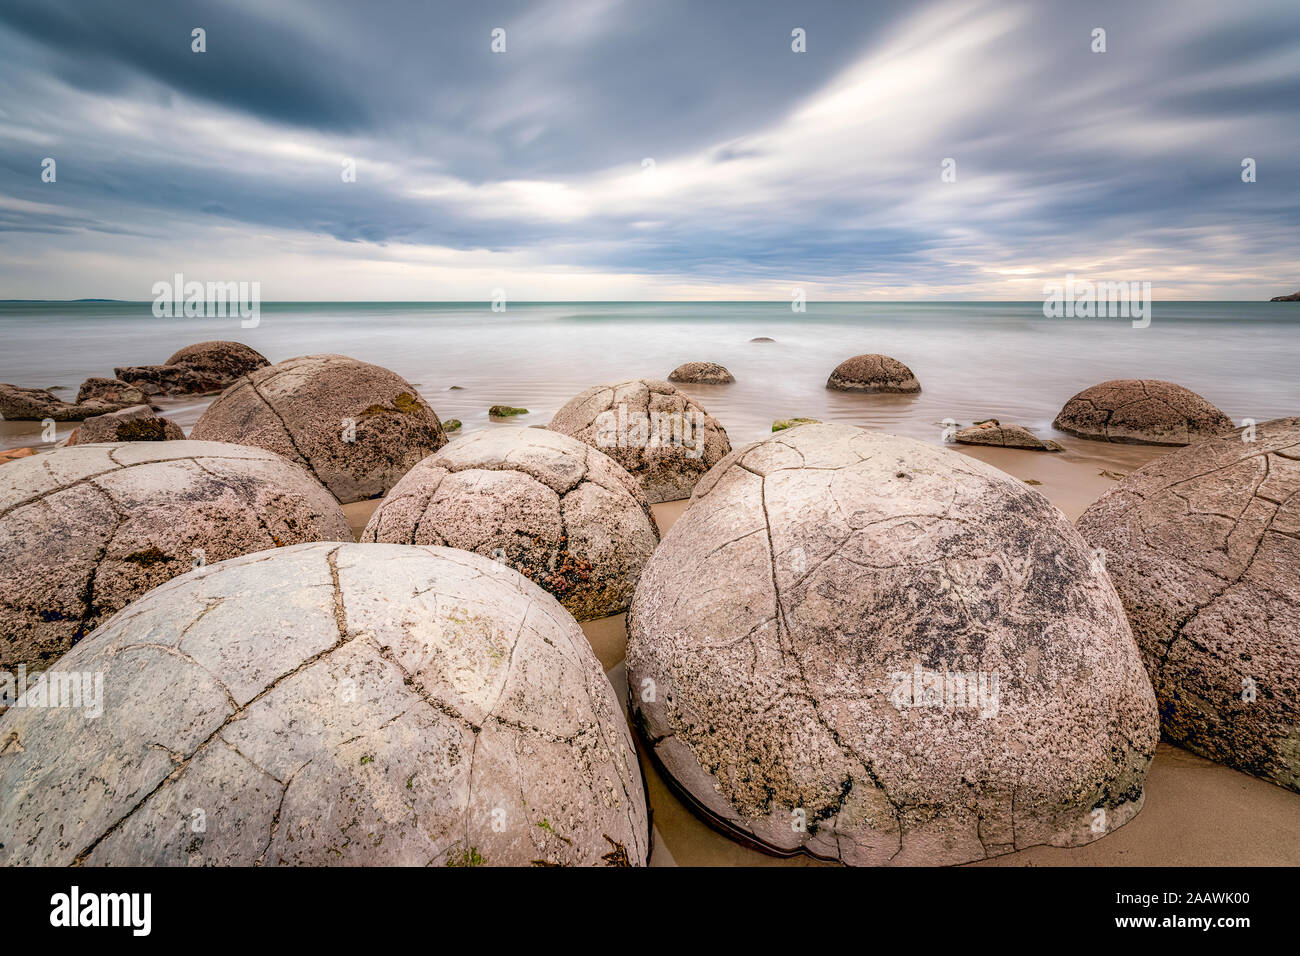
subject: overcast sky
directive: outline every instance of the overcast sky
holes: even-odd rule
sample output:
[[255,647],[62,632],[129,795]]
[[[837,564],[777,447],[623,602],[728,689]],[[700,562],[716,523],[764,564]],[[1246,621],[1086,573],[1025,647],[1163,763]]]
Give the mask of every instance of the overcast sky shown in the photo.
[[[1156,298],[1268,298],[1300,287],[1300,2],[1280,2],[951,3],[599,0],[452,3],[409,0],[118,0],[4,0],[0,5],[0,298],[150,298],[153,283],[182,271],[188,280],[261,281],[263,300],[485,300],[499,287],[512,299],[786,298],[799,286],[813,299],[1041,298],[1043,282],[1065,276],[1152,282]],[[1257,183],[1242,183],[1243,158],[1257,161]],[[191,51],[193,28],[206,30],[206,53]],[[806,53],[791,51],[793,28],[806,30]],[[1095,27],[1106,29],[1106,53],[1091,52]],[[944,159],[956,160],[956,182],[940,181]],[[492,30],[505,29],[505,53],[492,52]],[[55,159],[56,182],[41,181],[45,158]],[[355,161],[356,182],[343,182],[346,160]]]

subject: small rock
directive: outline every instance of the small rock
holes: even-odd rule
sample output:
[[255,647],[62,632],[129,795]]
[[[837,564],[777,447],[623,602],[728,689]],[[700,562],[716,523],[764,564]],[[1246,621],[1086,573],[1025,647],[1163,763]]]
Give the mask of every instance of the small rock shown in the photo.
[[724,367],[718,364],[710,362],[688,362],[675,369],[668,377],[668,381],[675,382],[697,384],[728,384],[735,382],[734,376]]
[[996,419],[989,419],[957,432],[954,437],[957,442],[968,444],[985,445],[1030,450],[1035,450],[1055,452],[1064,450],[1059,444],[1053,441],[1039,439],[1021,425],[999,425]]
[[449,419],[442,422],[444,433],[456,431],[462,428],[462,422],[457,419]]
[[183,440],[185,436],[181,427],[171,420],[157,416],[149,406],[140,404],[118,411],[86,419],[68,438],[67,445],[119,442]]
[[92,377],[82,382],[75,401],[79,404],[91,400],[97,400],[129,407],[145,403],[147,397],[141,390],[119,379],[114,378]]
[[524,415],[529,413],[527,409],[503,405],[492,405],[489,410],[489,415],[492,417],[503,418]]
[[36,454],[35,449],[28,447],[23,447],[0,452],[0,464],[16,460]]
[[828,389],[853,392],[914,394],[921,392],[921,386],[910,368],[894,358],[879,354],[866,354],[855,356],[840,363],[828,378],[826,385]]
[[771,343],[776,341],[772,338],[768,337],[756,337],[751,339],[750,341],[756,343]]
[[73,404],[64,402],[48,391],[0,383],[0,417],[7,420],[21,420],[40,421],[48,418],[58,422],[76,421],[118,410],[126,405],[93,399],[83,403]]

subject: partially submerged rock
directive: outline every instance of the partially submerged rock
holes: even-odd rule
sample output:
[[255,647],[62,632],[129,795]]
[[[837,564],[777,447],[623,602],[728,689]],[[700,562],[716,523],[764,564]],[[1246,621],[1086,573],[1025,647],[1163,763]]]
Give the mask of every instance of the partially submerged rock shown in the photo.
[[28,447],[24,447],[0,451],[0,464],[2,464],[28,457],[36,454],[35,449]]
[[520,428],[482,431],[450,445],[419,463],[393,488],[370,519],[360,540],[368,542],[444,545],[482,554],[507,564],[553,594],[579,620],[589,620],[625,611],[643,567],[659,540],[658,529],[646,500],[635,480],[609,457],[573,438],[550,431]]
[[1187,750],[1300,792],[1300,418],[1287,418],[1256,425],[1252,441],[1243,441],[1241,431],[1199,443],[1153,460],[1112,487],[1079,518],[1078,527],[1091,546],[1099,550],[1125,608],[1156,691],[1165,736]]
[[1005,447],[1010,448],[1056,452],[1064,449],[1055,441],[1040,439],[1027,429],[1019,425],[1001,425],[995,419],[957,431],[953,437],[959,443]]
[[513,417],[528,414],[529,409],[504,405],[494,405],[489,408],[489,413],[490,417],[503,418]]
[[144,441],[166,441],[183,440],[185,436],[180,426],[170,419],[157,416],[149,406],[143,404],[87,419],[68,436],[67,445]]
[[46,390],[4,384],[0,384],[0,418],[7,420],[41,421],[48,419],[58,422],[81,421],[87,418],[122,409],[126,404],[93,399],[74,404],[64,402]]
[[1232,422],[1222,411],[1194,392],[1170,382],[1155,380],[1122,379],[1104,382],[1079,392],[1067,402],[1052,424],[1057,429],[1080,438],[1113,442],[1162,445],[1185,445],[1232,429]]
[[718,364],[710,362],[688,362],[675,369],[668,377],[668,381],[680,383],[711,384],[728,384],[735,382],[734,376],[724,367]]
[[844,360],[829,376],[826,387],[832,390],[874,393],[919,393],[922,388],[910,368],[894,358],[879,354],[863,354]]
[[96,377],[90,377],[83,382],[79,389],[76,399],[77,404],[95,400],[114,405],[131,406],[145,403],[146,397],[143,392],[119,379]]
[[168,441],[159,443],[72,446],[11,463],[0,469],[0,660],[0,671],[12,672],[19,664],[42,670],[102,622],[148,590],[190,569],[196,564],[306,541],[351,539],[346,519],[335,500],[303,469],[265,450],[210,442]]
[[65,673],[102,675],[101,717],[73,707],[11,707],[0,719],[0,861],[13,865],[645,865],[648,852],[648,819],[635,749],[613,691],[579,626],[552,598],[514,572],[479,556],[450,549],[348,544],[307,544],[208,566],[155,589],[70,652],[58,665]]
[[115,369],[118,378],[129,382],[149,395],[166,394],[204,394],[220,392],[242,377],[268,365],[267,359],[255,350],[241,343],[229,341],[207,341],[188,346],[173,354],[163,365],[124,367]]
[[804,851],[853,864],[960,864],[1039,844],[1071,846],[1089,842],[1132,819],[1142,805],[1144,776],[1158,737],[1154,698],[1117,596],[1080,536],[1046,498],[990,465],[926,444],[842,425],[808,424],[737,450],[711,470],[644,570],[628,616],[627,665],[631,719],[669,775],[716,821],[781,853]]
[[324,354],[291,359],[256,371],[238,381],[207,408],[193,429],[191,438],[247,444],[268,449],[309,468],[342,504],[377,497],[388,491],[415,464],[447,443],[437,415],[408,382],[387,369],[340,355]]
[[725,430],[700,404],[668,382],[650,378],[587,388],[558,411],[547,428],[577,439],[600,450],[621,465],[638,481],[650,504],[687,498],[700,477],[731,449]]

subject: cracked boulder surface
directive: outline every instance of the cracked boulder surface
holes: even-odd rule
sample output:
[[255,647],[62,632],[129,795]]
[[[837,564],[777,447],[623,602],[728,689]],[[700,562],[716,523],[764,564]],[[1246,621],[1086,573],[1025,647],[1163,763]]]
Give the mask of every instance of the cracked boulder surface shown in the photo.
[[910,368],[896,359],[882,354],[863,354],[844,360],[830,375],[826,384],[826,388],[841,391],[877,393],[920,393],[921,386]]
[[389,370],[341,355],[321,354],[291,359],[256,371],[232,384],[206,409],[190,433],[192,438],[245,444],[268,449],[308,468],[344,504],[382,496],[420,460],[442,447],[447,441],[437,415],[408,382]]
[[643,379],[592,387],[577,395],[557,412],[547,429],[573,437],[609,456],[636,479],[650,504],[686,499],[702,476],[732,449],[725,430],[700,404],[668,382],[655,379]]
[[1300,792],[1300,417],[1258,424],[1252,441],[1242,441],[1243,429],[1157,458],[1110,489],[1076,522],[1086,541],[1104,552],[1105,564],[1123,602],[1157,696],[1164,737],[1197,754]]
[[[834,424],[805,424],[735,451],[708,474],[645,568],[629,613],[627,664],[631,719],[669,776],[704,812],[735,833],[781,853],[805,852],[855,865],[965,863],[1040,844],[1080,846],[1127,822],[1141,809],[1145,773],[1158,741],[1154,696],[1115,591],[1068,520],[1038,493],[990,465],[916,441]],[[984,675],[984,695],[958,692],[957,674]],[[916,678],[945,697],[912,696]]]
[[677,367],[668,377],[668,381],[673,382],[703,384],[730,384],[735,382],[734,376],[724,366],[711,362],[689,362]]
[[1156,380],[1123,379],[1104,382],[1079,392],[1069,400],[1053,422],[1054,428],[1079,438],[1122,443],[1182,446],[1221,434],[1233,427],[1232,421],[1220,410],[1198,394],[1171,382]]
[[351,540],[346,517],[333,497],[305,470],[266,450],[213,442],[167,441],[75,445],[7,464],[0,473],[0,670],[44,670],[109,617],[149,590],[191,569],[197,558],[210,562],[306,541]]
[[581,622],[626,611],[643,567],[659,541],[657,524],[638,484],[621,466],[594,448],[559,433],[529,427],[483,431],[449,445],[416,465],[393,489],[372,516],[360,540],[370,542],[450,546],[500,560],[550,592]]
[[603,865],[646,862],[649,836],[643,787],[631,736],[610,685],[577,623],[550,596],[513,571],[480,556],[452,549],[346,543],[307,544],[209,565],[163,585],[125,610],[66,656],[60,669],[103,674],[104,713],[91,720],[74,708],[9,709],[0,721],[0,863],[35,865]]

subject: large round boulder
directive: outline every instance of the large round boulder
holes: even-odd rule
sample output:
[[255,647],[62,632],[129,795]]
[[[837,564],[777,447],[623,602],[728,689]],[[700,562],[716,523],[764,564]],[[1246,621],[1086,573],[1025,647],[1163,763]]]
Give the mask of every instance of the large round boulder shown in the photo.
[[836,367],[827,380],[826,387],[832,390],[873,393],[920,393],[921,386],[910,368],[894,358],[879,354],[864,354],[847,359]]
[[689,384],[730,384],[735,382],[734,376],[724,366],[711,362],[688,362],[676,368],[668,377],[669,382]]
[[241,377],[270,364],[262,354],[244,344],[231,341],[206,341],[185,347],[173,354],[164,364],[168,366],[184,365],[207,378],[216,379],[227,385]]
[[150,589],[192,569],[194,565],[306,541],[351,540],[346,518],[334,498],[302,468],[265,450],[211,442],[167,441],[72,446],[7,464],[0,472],[0,643],[0,671],[13,671],[19,664],[41,671],[107,618]]
[[1214,436],[1232,428],[1232,422],[1223,412],[1199,395],[1174,383],[1156,380],[1124,379],[1104,382],[1084,390],[1069,400],[1053,422],[1054,428],[1080,438],[1123,443],[1166,445],[1184,445]]
[[565,435],[536,428],[486,430],[451,444],[416,465],[385,498],[364,529],[362,541],[448,546],[478,553],[506,563],[554,595],[580,622],[619,613],[627,608],[644,564],[659,542],[658,529],[642,491],[628,473],[605,454]]
[[348,503],[382,496],[418,461],[442,447],[447,442],[437,415],[408,382],[387,369],[340,355],[323,354],[295,358],[253,372],[230,387],[206,409],[190,433],[194,439],[232,442],[266,448],[309,468],[341,503]]
[[547,428],[578,439],[611,457],[637,480],[650,504],[687,498],[698,480],[731,450],[725,429],[701,405],[666,381],[650,378],[587,388],[558,411]]
[[1122,600],[1155,689],[1165,736],[1188,750],[1295,790],[1300,790],[1300,418],[1286,418],[1204,441],[1154,460],[1110,489],[1078,519],[1078,529],[1101,555]]
[[577,623],[551,597],[519,575],[485,558],[452,549],[346,543],[302,545],[209,566],[167,583],[122,612],[58,663],[61,675],[91,675],[90,707],[12,707],[0,719],[0,862],[27,865],[641,865],[648,855],[647,813],[635,749],[612,689]]
[[784,854],[800,850],[852,864],[957,864],[1039,844],[1082,845],[1127,822],[1142,805],[1144,777],[1158,737],[1153,694],[1115,591],[1068,520],[1041,495],[990,465],[919,442],[834,424],[806,424],[737,450],[711,471],[647,565],[629,611],[628,678],[632,719],[673,781],[709,816],[745,837]]

